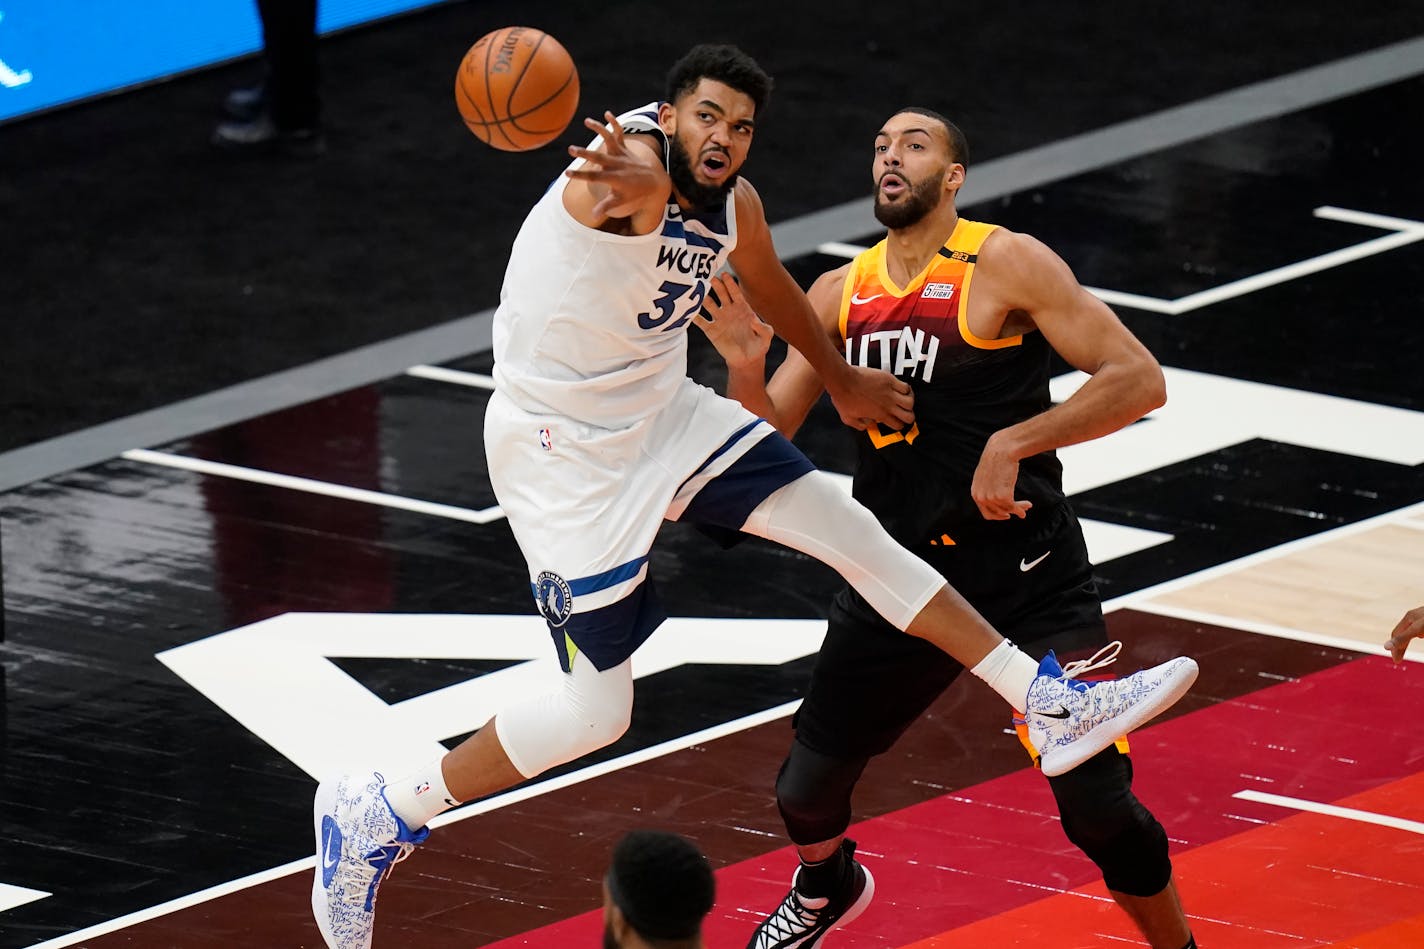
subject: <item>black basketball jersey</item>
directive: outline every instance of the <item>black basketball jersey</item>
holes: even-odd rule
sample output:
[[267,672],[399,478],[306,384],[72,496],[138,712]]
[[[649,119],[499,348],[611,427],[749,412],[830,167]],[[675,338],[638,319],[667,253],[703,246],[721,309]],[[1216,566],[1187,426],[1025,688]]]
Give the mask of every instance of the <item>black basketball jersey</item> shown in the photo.
[[[839,312],[846,359],[853,364],[887,369],[913,386],[916,424],[906,432],[889,432],[876,426],[859,434],[854,496],[879,516],[896,539],[909,546],[953,543],[957,531],[973,531],[986,523],[970,496],[972,477],[987,439],[995,432],[1049,409],[1050,348],[1040,332],[993,340],[976,338],[968,326],[968,302],[978,251],[995,226],[960,219],[952,235],[930,264],[902,289],[887,275],[885,240],[854,258],[846,280]],[[1062,469],[1052,451],[1022,459],[1015,496],[1044,511],[1063,499]]]

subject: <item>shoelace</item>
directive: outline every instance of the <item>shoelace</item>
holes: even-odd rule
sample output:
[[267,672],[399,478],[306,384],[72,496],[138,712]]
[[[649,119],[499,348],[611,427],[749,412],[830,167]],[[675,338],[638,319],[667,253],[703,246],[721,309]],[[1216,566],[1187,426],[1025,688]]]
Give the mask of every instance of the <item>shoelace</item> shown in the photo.
[[394,866],[407,858],[414,849],[414,844],[398,841],[391,844],[380,847],[367,856],[366,861],[375,871],[366,894],[365,909],[367,913],[373,911],[378,885],[388,877]]
[[794,890],[771,917],[769,926],[778,941],[787,937],[815,927],[825,909],[806,907]]
[[1088,659],[1069,662],[1062,667],[1064,679],[1071,679],[1081,675],[1107,666],[1115,662],[1122,649],[1122,641],[1114,641],[1100,649]]

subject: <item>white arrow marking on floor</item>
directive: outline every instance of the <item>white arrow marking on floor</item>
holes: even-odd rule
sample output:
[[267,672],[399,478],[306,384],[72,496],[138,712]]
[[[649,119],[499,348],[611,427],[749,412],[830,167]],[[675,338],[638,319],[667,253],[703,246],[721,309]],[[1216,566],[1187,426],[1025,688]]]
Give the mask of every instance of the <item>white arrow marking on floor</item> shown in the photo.
[[0,913],[51,896],[51,893],[9,884],[0,883]]
[[[157,658],[244,726],[315,778],[361,766],[412,770],[445,750],[439,741],[480,728],[502,707],[558,687],[559,670],[547,626],[539,616],[290,613],[158,653]],[[824,620],[794,620],[675,618],[669,620],[634,654],[634,677],[643,677],[687,663],[778,665],[817,652],[825,631]],[[390,705],[329,661],[327,657],[418,658],[520,660],[517,665]]]

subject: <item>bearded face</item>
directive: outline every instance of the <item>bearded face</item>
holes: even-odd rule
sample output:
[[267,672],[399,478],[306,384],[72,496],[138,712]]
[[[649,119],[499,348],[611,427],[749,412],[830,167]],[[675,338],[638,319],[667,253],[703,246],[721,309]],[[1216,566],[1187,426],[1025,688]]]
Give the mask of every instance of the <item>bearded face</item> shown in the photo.
[[[705,184],[697,180],[695,173],[696,162],[684,145],[681,135],[675,134],[670,136],[669,173],[674,187],[680,196],[690,203],[694,211],[715,211],[721,208],[736,182],[737,176],[734,172],[718,185]],[[730,161],[730,157],[720,151],[712,160]]]
[[[875,201],[874,210],[875,218],[888,229],[900,229],[916,224],[934,209],[940,200],[943,174],[929,175],[917,182],[911,182],[902,172],[890,171],[876,181],[874,192]],[[882,189],[883,180],[891,174],[907,184],[909,189],[888,197]]]

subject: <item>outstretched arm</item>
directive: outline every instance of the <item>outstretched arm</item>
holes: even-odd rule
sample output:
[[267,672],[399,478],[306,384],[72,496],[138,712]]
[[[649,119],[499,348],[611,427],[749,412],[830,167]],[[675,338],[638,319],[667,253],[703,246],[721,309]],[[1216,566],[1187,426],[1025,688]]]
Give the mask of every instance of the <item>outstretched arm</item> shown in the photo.
[[1092,377],[1071,398],[1047,411],[995,433],[988,439],[970,490],[983,515],[990,520],[1024,515],[1031,504],[1012,497],[1020,460],[1038,453],[1088,441],[1116,431],[1166,403],[1165,382],[1158,362],[1106,305],[1081,287],[1064,261],[1034,237],[997,230],[982,247],[975,275],[975,296],[989,298],[998,313],[1026,313],[1051,346],[1071,365]]
[[578,221],[588,227],[606,229],[613,223],[621,223],[633,234],[646,234],[659,226],[671,191],[671,180],[663,166],[663,158],[657,143],[642,134],[628,135],[612,112],[605,112],[606,125],[591,118],[585,119],[584,125],[597,133],[602,141],[596,149],[570,145],[568,152],[573,157],[583,159],[583,163],[564,171],[571,180],[563,195],[564,208]]
[[896,430],[913,422],[913,396],[909,385],[885,371],[849,365],[829,341],[805,295],[777,257],[759,196],[744,178],[737,185],[737,213],[738,243],[730,258],[752,307],[812,366],[825,385],[844,423],[861,430],[874,421]]

